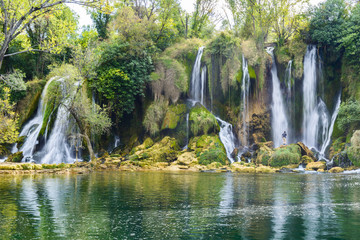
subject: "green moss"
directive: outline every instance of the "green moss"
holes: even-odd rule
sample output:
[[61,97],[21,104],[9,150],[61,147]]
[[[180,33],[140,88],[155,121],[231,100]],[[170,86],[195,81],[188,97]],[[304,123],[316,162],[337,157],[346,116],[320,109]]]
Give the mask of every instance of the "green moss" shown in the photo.
[[21,161],[23,158],[23,152],[17,152],[11,155],[7,158],[6,162],[21,162]]
[[301,151],[300,147],[296,144],[293,144],[282,147],[280,147],[274,150],[274,152],[271,157],[270,162],[270,166],[275,167],[279,167],[288,165],[293,164],[300,164],[301,162]]
[[260,144],[260,147],[258,151],[257,150],[256,164],[269,165],[269,161],[273,153],[273,150],[264,144]]
[[189,119],[191,132],[193,136],[196,136],[209,134],[213,133],[217,134],[220,130],[219,124],[218,123],[214,115],[205,108],[205,107],[201,105],[197,105],[191,109]]
[[2,145],[0,145],[0,156],[5,156],[9,154],[10,154],[10,152],[7,148],[6,146]]
[[153,146],[154,143],[152,139],[150,138],[146,138],[143,144],[144,144],[145,148],[147,149]]
[[356,130],[351,138],[351,146],[347,148],[347,154],[350,160],[356,167],[360,167],[360,130]]
[[203,136],[191,138],[189,142],[189,150],[195,151],[195,154],[198,159],[199,163],[205,165],[215,162],[221,163],[222,165],[226,164],[227,160],[226,150],[225,149],[221,141],[217,135],[201,135]]
[[255,68],[253,68],[249,65],[248,64],[248,68],[249,74],[251,79],[256,79],[257,78],[256,73],[254,69]]
[[161,125],[161,130],[168,129],[175,129],[179,124],[181,118],[186,112],[186,105],[184,104],[180,104],[176,105],[171,105],[168,109],[163,120],[162,127]]

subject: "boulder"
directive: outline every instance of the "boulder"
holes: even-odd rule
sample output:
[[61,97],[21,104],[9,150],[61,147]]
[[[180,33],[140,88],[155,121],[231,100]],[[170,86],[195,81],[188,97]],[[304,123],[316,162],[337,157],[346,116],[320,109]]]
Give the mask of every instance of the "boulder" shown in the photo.
[[329,172],[330,173],[339,173],[344,171],[344,169],[340,167],[334,167],[330,169]]
[[325,170],[326,168],[326,163],[323,161],[319,161],[315,162],[312,162],[308,164],[307,165],[305,170],[312,170],[317,171],[319,169]]
[[203,135],[199,137],[194,137],[190,139],[188,146],[188,150],[194,151],[194,153],[198,160],[199,164],[206,165],[207,165],[213,162],[218,162],[222,164],[223,165],[225,165],[228,161],[225,148],[220,140],[218,135]]
[[302,142],[298,142],[297,145],[300,147],[301,151],[301,155],[303,156],[307,156],[311,158],[315,161],[317,160],[314,155],[312,151],[303,143]]
[[296,144],[289,144],[291,145],[282,146],[278,148],[274,149],[274,151],[269,161],[271,167],[277,167],[286,166],[291,164],[295,164],[299,165],[301,162],[301,151],[300,147]]
[[342,168],[347,168],[353,165],[349,158],[346,151],[344,151],[335,155],[332,160],[333,160],[333,164]]
[[172,105],[168,108],[162,123],[161,130],[168,129],[176,129],[179,124],[181,119],[186,113],[186,105],[184,104],[180,104],[176,105]]
[[194,152],[185,152],[183,153],[179,156],[178,157],[177,161],[179,165],[189,165],[193,163],[198,163],[198,162],[195,156]]
[[17,152],[13,154],[12,154],[7,158],[6,162],[21,162],[21,160],[22,160],[24,156],[23,157],[23,152]]
[[314,162],[314,160],[310,157],[306,155],[303,155],[301,158],[301,163],[306,165],[307,164],[312,163],[310,162]]
[[259,144],[259,148],[256,153],[256,164],[269,165],[269,161],[273,153],[273,150],[266,144]]

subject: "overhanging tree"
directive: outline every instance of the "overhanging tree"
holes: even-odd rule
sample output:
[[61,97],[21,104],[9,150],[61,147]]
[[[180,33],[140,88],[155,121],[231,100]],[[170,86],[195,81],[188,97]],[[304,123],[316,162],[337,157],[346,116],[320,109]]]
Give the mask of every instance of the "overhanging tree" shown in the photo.
[[[5,53],[9,47],[11,42],[19,36],[24,35],[24,31],[37,19],[47,14],[53,13],[55,11],[59,10],[62,4],[67,3],[73,3],[87,6],[100,8],[101,6],[107,7],[107,0],[26,0],[28,1],[20,0],[14,0],[10,1],[0,0],[0,20],[2,27],[2,31],[0,35],[0,40],[1,44],[0,51],[0,69],[2,65],[4,57],[9,56]],[[10,55],[13,55],[25,52],[38,51],[48,51],[52,50],[56,51],[56,42],[53,38],[49,43],[46,48],[34,48],[30,46],[23,50]]]

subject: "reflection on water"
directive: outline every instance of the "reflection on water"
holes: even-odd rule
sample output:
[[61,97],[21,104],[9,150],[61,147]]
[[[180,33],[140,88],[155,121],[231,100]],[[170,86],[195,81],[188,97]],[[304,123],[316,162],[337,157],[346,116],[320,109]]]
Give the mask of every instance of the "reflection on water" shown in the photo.
[[111,172],[113,173],[95,173],[87,175],[39,176],[0,176],[0,239],[149,239],[192,239],[204,238],[227,239],[231,238],[244,239],[328,239],[332,237],[343,239],[356,239],[360,232],[360,175],[354,174],[333,175],[329,174],[268,174],[254,175],[250,174],[184,173],[139,172],[135,173]]

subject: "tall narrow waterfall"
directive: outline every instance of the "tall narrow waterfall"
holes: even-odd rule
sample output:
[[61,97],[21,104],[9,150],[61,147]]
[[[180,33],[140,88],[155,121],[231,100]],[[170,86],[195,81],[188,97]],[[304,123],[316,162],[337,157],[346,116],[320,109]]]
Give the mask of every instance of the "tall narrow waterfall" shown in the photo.
[[277,73],[277,69],[275,60],[273,52],[274,48],[268,47],[267,51],[272,57],[273,61],[271,70],[272,80],[273,89],[272,90],[272,102],[271,106],[272,120],[272,130],[274,146],[277,147],[282,144],[282,134],[285,130],[289,135],[288,128],[288,119],[285,110],[283,99],[283,95],[281,91],[280,84]]
[[303,122],[302,126],[303,130],[303,141],[307,146],[312,147],[318,147],[317,141],[318,141],[319,116],[318,109],[317,93],[316,64],[316,46],[309,46],[306,53],[304,60],[304,69],[303,92]]
[[249,131],[247,123],[248,120],[249,122],[249,102],[250,82],[250,77],[248,69],[248,64],[243,54],[242,56],[242,69],[243,73],[242,84],[242,94],[241,98],[242,104],[242,131],[241,129],[242,136],[241,138],[243,147],[244,146],[248,146]]
[[[56,119],[54,123],[53,128],[41,151],[36,152],[36,146],[38,143],[39,134],[43,124],[44,112],[46,108],[44,101],[49,84],[53,81],[63,81],[63,79],[55,78],[51,78],[45,86],[40,99],[38,109],[35,117],[28,122],[23,128],[19,136],[27,136],[24,143],[20,149],[23,153],[24,157],[23,161],[34,161],[44,163],[53,163],[72,162],[75,160],[71,156],[71,146],[69,146],[67,139],[67,132],[70,126],[69,119],[69,113],[65,107],[66,103],[60,105],[57,112]],[[45,137],[47,138],[47,133],[45,133]]]
[[285,82],[287,86],[287,89],[288,101],[291,101],[292,95],[292,88],[291,90],[292,85],[291,76],[292,61],[291,59],[288,63],[287,67],[285,71]]
[[320,150],[320,155],[325,156],[325,153],[330,144],[335,122],[336,119],[338,114],[341,102],[341,95],[340,93],[334,110],[331,118],[331,122],[327,132],[326,133],[325,138],[323,142],[322,146]]
[[190,98],[193,100],[202,104],[204,103],[205,94],[204,94],[206,86],[206,67],[201,70],[201,60],[203,53],[204,47],[200,47],[198,51],[196,59],[193,68],[191,80],[190,93]]

